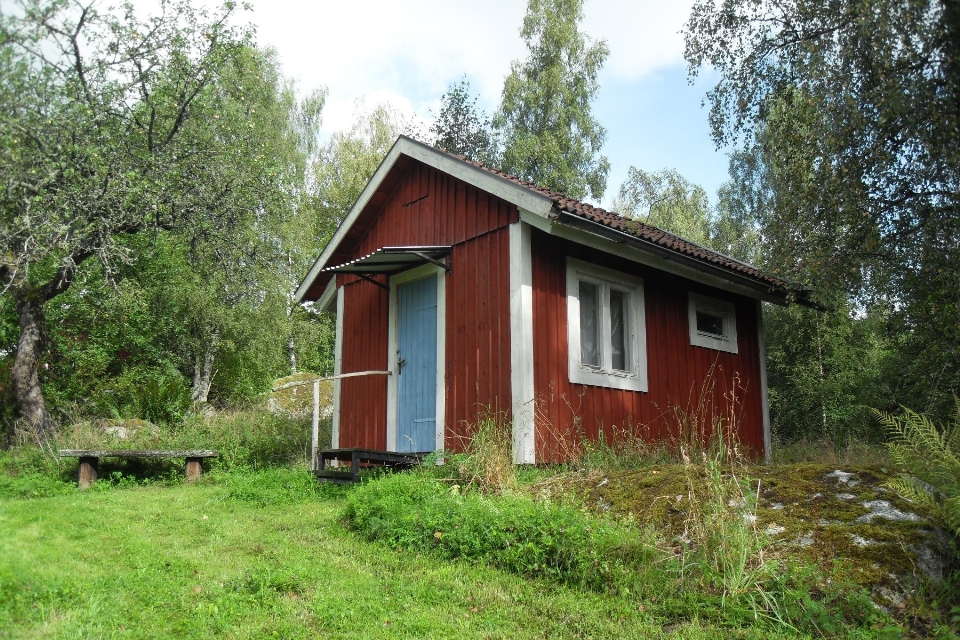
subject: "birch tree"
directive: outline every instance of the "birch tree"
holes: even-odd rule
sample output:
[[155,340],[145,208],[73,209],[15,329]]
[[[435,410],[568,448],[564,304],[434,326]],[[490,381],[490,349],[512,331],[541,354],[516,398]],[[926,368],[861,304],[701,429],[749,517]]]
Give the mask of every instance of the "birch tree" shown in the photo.
[[892,309],[888,329],[907,338],[914,364],[909,367],[918,396],[913,406],[952,411],[952,396],[960,391],[960,144],[960,4],[954,0],[883,1],[749,0],[697,0],[686,27],[686,57],[692,77],[703,68],[716,69],[718,81],[707,95],[713,136],[718,145],[740,144],[759,150],[775,195],[762,223],[771,269],[825,292],[828,301],[839,291],[850,297],[853,307],[876,306]]
[[501,105],[494,118],[494,127],[503,146],[500,169],[579,200],[589,196],[599,201],[605,191],[610,162],[600,152],[607,132],[592,115],[590,106],[600,88],[596,78],[609,53],[606,42],[593,42],[578,28],[582,18],[582,0],[529,0],[521,31],[528,53],[526,60],[513,62],[504,84]]

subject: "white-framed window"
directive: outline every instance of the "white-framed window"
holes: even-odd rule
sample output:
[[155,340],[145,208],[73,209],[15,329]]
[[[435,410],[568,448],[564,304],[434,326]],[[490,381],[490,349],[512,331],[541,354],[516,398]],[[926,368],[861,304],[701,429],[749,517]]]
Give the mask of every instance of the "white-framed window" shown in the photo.
[[692,345],[738,354],[735,306],[732,302],[724,301],[696,293],[691,292],[687,295],[689,300],[688,309],[690,341]]
[[566,258],[567,292],[569,374],[570,382],[637,391],[648,391],[645,340],[645,317],[642,279],[572,258]]

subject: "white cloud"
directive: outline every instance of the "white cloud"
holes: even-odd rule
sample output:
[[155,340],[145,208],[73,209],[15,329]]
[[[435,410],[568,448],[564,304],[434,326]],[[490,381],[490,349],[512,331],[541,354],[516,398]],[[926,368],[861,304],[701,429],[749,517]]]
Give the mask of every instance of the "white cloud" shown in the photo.
[[683,38],[680,32],[689,15],[692,1],[654,1],[624,2],[620,0],[588,0],[584,5],[583,31],[594,38],[606,40],[611,52],[605,67],[606,71],[621,79],[637,80],[664,67],[675,65],[682,62]]
[[[489,111],[495,107],[511,61],[526,55],[519,31],[527,3],[514,0],[487,0],[483,2],[451,2],[443,0],[408,0],[404,2],[373,0],[333,3],[298,0],[255,0],[251,21],[257,25],[259,43],[277,48],[286,73],[298,79],[303,91],[326,85],[330,92],[323,125],[325,131],[341,130],[350,124],[356,99],[365,97],[368,105],[385,99],[408,116],[426,116],[450,83],[466,74],[474,91],[479,93],[481,106]],[[689,11],[689,4],[648,1],[629,3],[616,0],[587,0],[583,29],[592,39],[606,39],[612,51],[604,72],[625,80],[633,80],[682,60],[682,38],[678,33]]]

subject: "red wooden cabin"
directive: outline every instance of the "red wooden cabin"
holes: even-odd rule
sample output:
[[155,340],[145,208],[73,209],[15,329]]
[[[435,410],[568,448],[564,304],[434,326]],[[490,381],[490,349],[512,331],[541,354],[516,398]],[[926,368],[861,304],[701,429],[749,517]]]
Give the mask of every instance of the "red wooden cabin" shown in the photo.
[[651,439],[679,437],[676,409],[710,414],[734,426],[743,446],[769,457],[770,445],[761,300],[782,304],[805,293],[772,275],[648,225],[622,217],[403,137],[399,138],[299,288],[297,298],[337,314],[333,446],[396,451],[460,450],[478,418],[489,412],[511,418],[516,463],[561,462],[580,439],[630,434]]

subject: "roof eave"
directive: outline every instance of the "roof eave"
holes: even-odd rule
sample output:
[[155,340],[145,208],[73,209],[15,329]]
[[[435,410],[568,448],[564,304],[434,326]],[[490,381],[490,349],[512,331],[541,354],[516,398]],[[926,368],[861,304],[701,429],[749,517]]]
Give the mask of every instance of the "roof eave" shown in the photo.
[[809,300],[809,290],[793,289],[768,283],[738,272],[688,256],[641,237],[625,232],[563,210],[556,210],[555,214],[557,222],[584,230],[612,241],[629,245],[663,259],[670,260],[700,272],[729,281],[757,292],[759,298],[785,307],[793,302],[807,306],[818,308],[817,304]]

